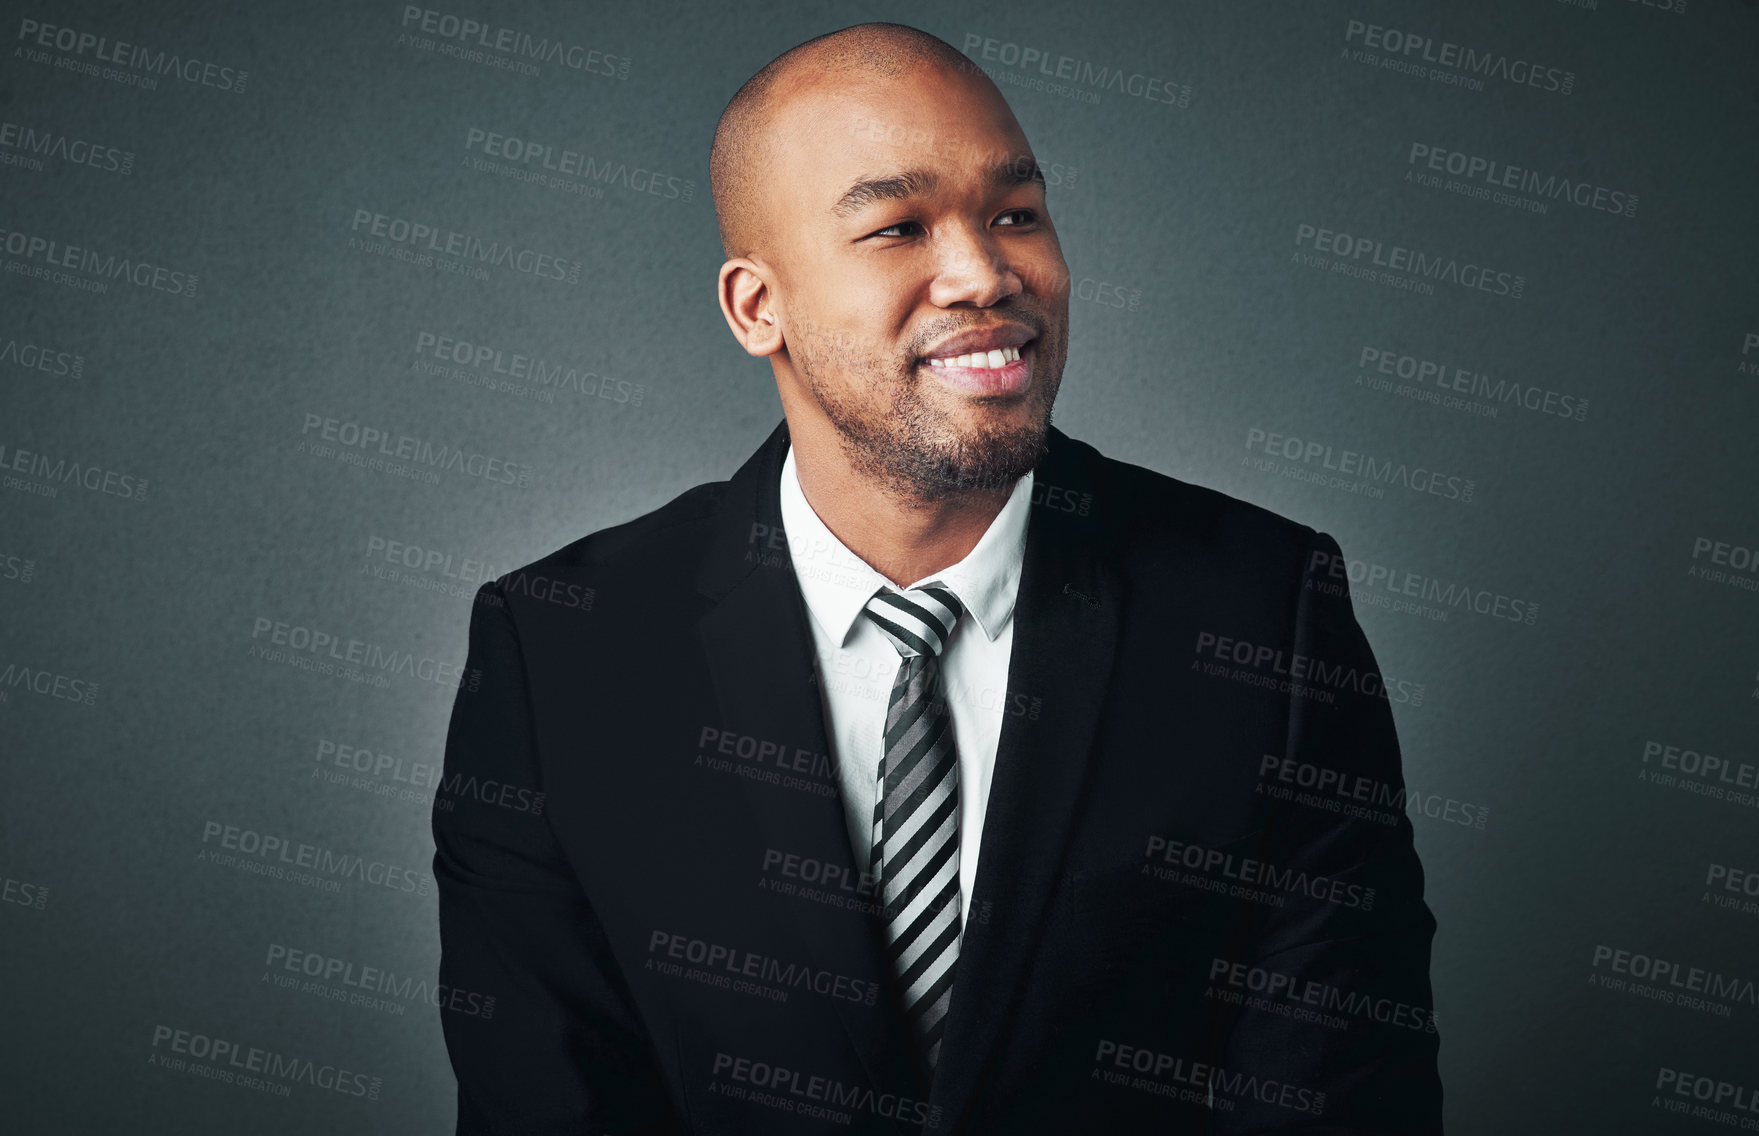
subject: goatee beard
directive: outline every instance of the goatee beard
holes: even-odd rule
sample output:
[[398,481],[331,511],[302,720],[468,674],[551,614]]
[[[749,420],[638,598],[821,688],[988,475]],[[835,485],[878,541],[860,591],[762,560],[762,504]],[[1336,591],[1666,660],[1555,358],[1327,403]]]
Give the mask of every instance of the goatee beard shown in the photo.
[[913,397],[915,388],[907,387],[881,421],[872,421],[828,392],[807,369],[808,384],[830,422],[838,432],[853,469],[901,500],[932,502],[975,491],[1005,491],[1034,469],[1046,451],[1049,414],[1028,425],[980,429],[975,436],[946,436]]

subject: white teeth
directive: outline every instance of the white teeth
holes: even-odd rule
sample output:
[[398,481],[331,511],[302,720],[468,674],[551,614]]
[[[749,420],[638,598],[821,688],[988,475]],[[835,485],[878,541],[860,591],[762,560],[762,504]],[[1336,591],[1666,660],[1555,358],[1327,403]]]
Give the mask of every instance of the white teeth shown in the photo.
[[927,362],[932,366],[974,369],[989,369],[1002,367],[1009,363],[1020,359],[1020,350],[1017,346],[956,356],[930,357]]

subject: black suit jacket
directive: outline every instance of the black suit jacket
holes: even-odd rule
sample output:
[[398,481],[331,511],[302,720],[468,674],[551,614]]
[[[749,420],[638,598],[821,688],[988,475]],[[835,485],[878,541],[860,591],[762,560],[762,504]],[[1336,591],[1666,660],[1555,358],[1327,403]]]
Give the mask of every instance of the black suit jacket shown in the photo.
[[868,883],[855,868],[831,760],[807,615],[782,531],[777,480],[788,442],[785,421],[729,481],[698,486],[644,517],[593,534],[480,588],[471,618],[467,682],[456,697],[433,820],[442,941],[443,1027],[459,1086],[459,1133],[1351,1133],[1439,1133],[1441,1095],[1427,965],[1434,926],[1408,821],[1389,697],[1336,574],[1332,538],[1235,499],[1108,458],[1053,428],[1036,474],[1006,693],[987,695],[1005,716],[940,1062],[931,1084],[914,1062],[894,1005]]

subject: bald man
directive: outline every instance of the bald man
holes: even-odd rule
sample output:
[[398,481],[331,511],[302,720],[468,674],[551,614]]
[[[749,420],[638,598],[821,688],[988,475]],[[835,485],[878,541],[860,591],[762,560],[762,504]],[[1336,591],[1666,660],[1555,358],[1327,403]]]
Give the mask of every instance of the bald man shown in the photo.
[[739,471],[483,585],[472,613],[468,664],[481,680],[456,696],[444,776],[482,787],[434,811],[444,996],[493,1011],[441,1014],[458,1087],[459,1133],[1398,1133],[1440,1133],[1441,1094],[1428,968],[1435,923],[1424,901],[1390,705],[1403,691],[1382,681],[1337,575],[1344,559],[1332,537],[1243,502],[1106,457],[1050,425],[1067,352],[1069,277],[1030,144],[995,86],[942,40],[900,25],[865,24],[805,42],[764,67],[731,99],[715,134],[710,171],[723,246],[718,303],[738,344],[771,364],[785,417]]

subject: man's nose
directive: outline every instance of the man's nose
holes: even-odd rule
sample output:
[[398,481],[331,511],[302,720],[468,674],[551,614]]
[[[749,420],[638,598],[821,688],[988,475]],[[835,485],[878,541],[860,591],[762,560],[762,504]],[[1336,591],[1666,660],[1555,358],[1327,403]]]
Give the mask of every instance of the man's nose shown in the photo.
[[936,278],[931,289],[931,299],[937,306],[946,307],[961,304],[989,307],[1023,291],[1023,277],[1008,261],[998,243],[987,234],[962,228],[943,238]]

